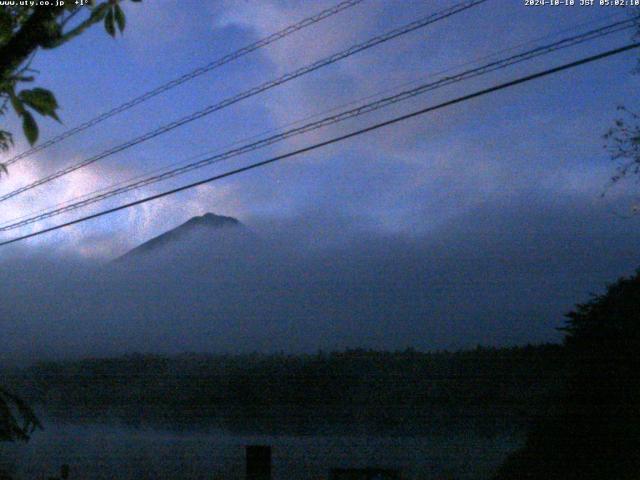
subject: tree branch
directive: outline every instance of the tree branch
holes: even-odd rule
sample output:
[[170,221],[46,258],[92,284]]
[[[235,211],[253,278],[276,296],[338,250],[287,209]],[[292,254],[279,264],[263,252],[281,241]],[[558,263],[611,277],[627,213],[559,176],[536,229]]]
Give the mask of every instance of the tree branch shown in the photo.
[[55,48],[60,46],[78,36],[95,24],[103,20],[105,14],[108,8],[108,4],[101,4],[93,10],[89,17],[71,30],[62,34],[56,39],[46,45],[43,45],[43,48],[48,49]]
[[52,36],[59,35],[58,25],[54,21],[61,11],[61,7],[52,7],[50,8],[41,8],[35,9],[19,31],[5,44],[0,49],[0,79],[6,78],[14,71],[40,46],[50,40]]

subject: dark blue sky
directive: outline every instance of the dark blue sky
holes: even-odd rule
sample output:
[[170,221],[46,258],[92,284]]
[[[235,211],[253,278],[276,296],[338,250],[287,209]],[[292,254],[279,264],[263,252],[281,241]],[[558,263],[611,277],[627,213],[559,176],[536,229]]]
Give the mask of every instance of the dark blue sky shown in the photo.
[[[267,235],[277,228],[291,228],[302,244],[355,245],[371,237],[417,239],[461,255],[458,261],[445,255],[447,268],[461,277],[450,288],[462,289],[470,276],[507,280],[515,274],[522,284],[500,311],[486,307],[483,314],[499,316],[525,310],[535,301],[548,329],[569,305],[640,264],[637,250],[640,218],[622,219],[635,202],[638,185],[630,181],[601,196],[615,167],[603,147],[603,135],[617,116],[616,105],[638,106],[640,76],[631,74],[639,55],[632,52],[449,108],[297,158],[38,238],[4,250],[4,257],[47,251],[72,252],[86,258],[109,259],[197,214],[212,212],[236,217],[252,228]],[[577,24],[592,28],[628,14],[626,10],[600,7],[525,7],[521,0],[491,0],[485,4],[301,78],[102,161],[5,203],[0,220],[6,220],[164,166],[180,163],[201,154],[222,151],[231,143],[367,96],[424,80],[441,70],[479,64],[478,59],[515,46],[534,46],[575,33]],[[64,125],[42,120],[42,140],[76,125],[143,92],[335,3],[331,1],[242,1],[163,0],[127,6],[128,26],[124,36],[113,40],[99,27],[64,48],[38,54],[35,60],[39,84],[56,92]],[[253,86],[455,2],[366,0],[363,4],[210,73],[17,164],[0,187],[9,190]],[[82,213],[92,212],[341,133],[520,75],[629,42],[632,33],[627,32],[434,92],[368,116],[342,124],[91,207]],[[522,278],[531,268],[552,290],[566,288],[566,293],[543,308],[537,295],[523,299],[532,287]],[[33,230],[75,217],[70,215],[36,224]],[[460,316],[473,316],[473,307],[461,307]],[[514,341],[526,340],[526,325]],[[26,147],[20,140],[16,152]]]
[[[198,213],[213,211],[246,219],[256,216],[290,217],[319,205],[361,218],[386,231],[432,230],[487,202],[505,202],[521,197],[563,200],[578,195],[598,209],[605,203],[597,199],[613,170],[600,138],[614,119],[616,104],[638,102],[637,78],[631,75],[636,53],[631,53],[447,109],[277,166],[241,176],[30,242],[33,247],[54,242],[59,246],[93,243],[99,233],[109,237],[100,248],[107,255],[131,246]],[[603,22],[612,15],[624,15],[623,10],[598,7],[524,7],[520,1],[493,0],[488,3],[294,81],[136,147],[6,203],[0,215],[7,219],[166,165],[183,162],[196,155],[222,150],[230,143],[407,82],[423,80],[431,74],[585,22]],[[128,6],[128,31],[115,41],[97,28],[65,48],[38,54],[33,66],[41,71],[39,83],[57,93],[65,126],[42,120],[42,139],[52,136],[134,96],[332,4],[328,2],[260,1],[235,2],[165,1]],[[2,190],[18,186],[245,89],[454,2],[394,1],[368,0],[364,4],[189,83],[16,165]],[[141,194],[178,184],[369,123],[374,120],[436,102],[509,77],[625,42],[630,34],[621,34],[524,65],[433,92],[388,110],[332,128],[150,188]],[[58,223],[60,217],[34,227]],[[121,203],[126,197],[119,197],[108,204]]]

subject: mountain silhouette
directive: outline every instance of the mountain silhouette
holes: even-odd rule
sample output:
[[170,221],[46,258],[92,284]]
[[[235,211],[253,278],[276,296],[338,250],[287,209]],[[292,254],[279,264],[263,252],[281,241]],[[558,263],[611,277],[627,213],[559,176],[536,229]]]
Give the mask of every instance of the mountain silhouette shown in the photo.
[[159,252],[169,250],[172,248],[180,248],[181,245],[196,237],[221,233],[221,230],[227,231],[232,229],[236,231],[242,231],[246,230],[243,224],[235,218],[211,213],[207,213],[203,215],[194,217],[177,227],[157,236],[146,242],[138,246],[116,259],[116,261],[130,260],[137,257],[146,256],[153,252]]

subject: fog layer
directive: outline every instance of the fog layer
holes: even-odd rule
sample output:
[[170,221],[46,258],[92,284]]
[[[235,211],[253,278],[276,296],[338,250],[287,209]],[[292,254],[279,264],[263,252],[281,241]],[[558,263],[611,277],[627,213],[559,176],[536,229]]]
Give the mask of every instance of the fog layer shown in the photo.
[[607,211],[597,212],[581,207],[530,208],[524,203],[500,210],[494,205],[466,213],[448,227],[394,235],[348,219],[319,214],[283,221],[251,219],[242,226],[218,229],[199,228],[162,248],[116,261],[87,261],[73,255],[18,255],[2,261],[3,300],[0,309],[1,361],[145,352],[171,353],[184,352],[314,351],[358,347],[382,349],[454,349],[477,345],[504,345],[559,340],[556,328],[575,302],[587,300],[590,291],[600,291],[605,283],[630,272],[640,263],[636,248],[640,236],[634,220],[617,220]]

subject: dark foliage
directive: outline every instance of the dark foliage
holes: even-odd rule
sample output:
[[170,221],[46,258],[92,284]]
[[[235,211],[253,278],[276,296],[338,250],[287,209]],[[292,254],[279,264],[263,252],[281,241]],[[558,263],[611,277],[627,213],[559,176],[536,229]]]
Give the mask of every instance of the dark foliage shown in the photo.
[[[611,157],[617,164],[616,171],[611,178],[611,186],[624,179],[632,177],[637,179],[640,174],[640,116],[629,108],[621,105],[617,108],[621,115],[615,121],[613,126],[605,133],[604,138],[606,142],[605,147]],[[636,26],[635,40],[640,40],[640,14],[634,13],[631,15],[635,18]],[[633,207],[633,214],[640,213],[640,209],[637,205]],[[640,74],[640,59],[634,73]]]
[[383,352],[360,350],[314,355],[243,355],[239,356],[185,355],[174,357],[135,355],[110,359],[90,359],[72,362],[39,364],[15,379],[16,385],[32,385],[24,393],[29,400],[42,405],[46,415],[72,421],[118,421],[135,425],[144,424],[176,428],[217,426],[234,430],[310,433],[357,425],[366,433],[448,432],[455,427],[465,432],[477,427],[480,433],[489,433],[521,423],[546,405],[551,391],[561,376],[562,350],[559,344],[495,349],[485,348],[459,352],[420,353],[415,351]]
[[42,428],[42,426],[32,410],[21,398],[0,387],[0,441],[17,441],[15,440],[27,441],[35,429]]
[[[123,0],[111,0],[100,2],[91,0],[83,2],[68,1],[58,5],[36,5],[37,2],[17,2],[13,5],[0,6],[0,117],[7,113],[9,105],[21,120],[25,136],[32,145],[38,140],[39,130],[34,113],[60,121],[57,114],[58,105],[53,93],[43,88],[19,89],[25,83],[34,82],[37,71],[30,68],[31,60],[40,49],[49,50],[58,48],[82,34],[95,24],[103,23],[107,33],[115,38],[117,30],[123,32],[126,24],[125,15],[120,5]],[[13,144],[13,137],[12,133],[0,128],[0,152],[9,150]],[[0,172],[7,168],[0,165]],[[137,3],[142,0],[130,0]]]
[[612,184],[618,182],[627,177],[632,176],[637,177],[640,173],[640,116],[636,113],[620,105],[617,110],[622,114],[615,122],[614,126],[605,134],[606,148],[614,161],[618,162],[617,171],[611,178]]
[[539,422],[530,434],[525,447],[507,460],[497,479],[603,479],[632,480],[640,477],[640,270],[633,277],[620,280],[608,287],[604,295],[597,296],[587,303],[578,305],[576,310],[568,314],[566,344],[569,365],[568,380],[564,394],[556,405],[554,414]]

